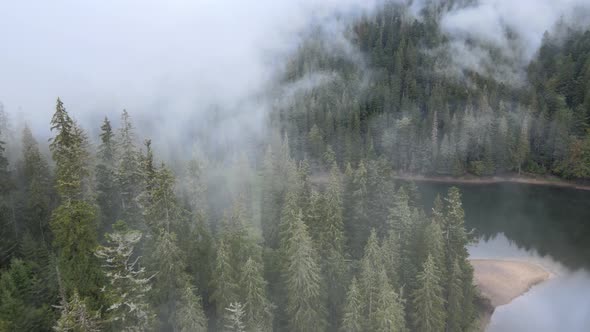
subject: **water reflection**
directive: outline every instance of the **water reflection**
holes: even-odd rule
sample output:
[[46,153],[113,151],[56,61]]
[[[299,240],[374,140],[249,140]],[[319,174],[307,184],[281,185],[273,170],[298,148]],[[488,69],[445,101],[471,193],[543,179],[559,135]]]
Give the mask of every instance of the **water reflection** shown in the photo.
[[[499,184],[497,185],[459,185],[462,191],[467,226],[474,229],[475,235],[480,241],[469,248],[470,255],[474,258],[520,259],[537,263],[555,275],[553,279],[532,288],[529,292],[506,305],[497,307],[487,331],[493,332],[520,331],[560,331],[567,332],[590,331],[590,192],[569,189],[511,184]],[[438,194],[444,194],[451,185],[445,184],[420,184],[420,188],[426,205]]]
[[580,332],[589,330],[590,324],[590,273],[584,269],[576,271],[569,269],[549,256],[542,256],[534,250],[528,251],[518,247],[503,234],[499,234],[493,238],[483,239],[468,249],[472,258],[480,258],[526,260],[540,265],[555,275],[553,279],[536,286],[524,295],[503,306],[498,307],[493,315],[487,332],[525,331],[551,332],[556,331]]

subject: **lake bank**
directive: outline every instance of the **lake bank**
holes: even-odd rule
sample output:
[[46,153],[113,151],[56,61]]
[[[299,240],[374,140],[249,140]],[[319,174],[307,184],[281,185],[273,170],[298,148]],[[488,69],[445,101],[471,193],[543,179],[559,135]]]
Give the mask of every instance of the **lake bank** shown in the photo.
[[444,183],[467,184],[491,184],[510,183],[559,187],[590,191],[590,184],[583,182],[568,181],[555,177],[540,177],[520,175],[508,176],[496,176],[488,177],[466,176],[457,177],[449,176],[430,176],[410,174],[398,174],[393,177],[398,180],[421,182]]
[[481,317],[481,329],[483,332],[489,323],[494,310],[498,307],[509,303],[516,298],[526,293],[534,286],[551,279],[554,275],[539,265],[525,261],[493,259],[474,259],[469,260],[474,268],[474,280],[484,302],[480,307]]

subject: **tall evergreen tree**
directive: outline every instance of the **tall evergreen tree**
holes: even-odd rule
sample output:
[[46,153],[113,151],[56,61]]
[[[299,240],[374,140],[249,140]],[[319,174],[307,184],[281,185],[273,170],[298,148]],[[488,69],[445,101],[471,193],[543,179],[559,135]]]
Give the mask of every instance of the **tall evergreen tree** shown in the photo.
[[[50,224],[54,237],[54,245],[58,252],[58,260],[66,297],[74,290],[78,291],[82,297],[89,296],[95,300],[100,298],[99,289],[103,277],[93,253],[97,245],[95,210],[91,204],[84,200],[84,183],[88,174],[88,154],[86,150],[86,137],[82,131],[67,113],[59,97],[51,123],[51,129],[56,133],[51,142],[50,147],[55,164],[56,188],[62,203],[53,211]],[[97,302],[92,303],[97,306]]]
[[236,273],[230,261],[230,254],[228,245],[222,240],[217,247],[217,254],[211,287],[213,288],[211,299],[215,304],[218,315],[223,316],[227,307],[234,301],[237,300],[238,284],[235,279]]
[[29,127],[25,126],[22,137],[22,158],[23,156],[22,168],[25,190],[24,188],[25,203],[23,217],[26,225],[26,229],[37,239],[48,245],[50,240],[49,235],[50,202],[51,188],[49,169],[47,162],[41,154],[37,143]]
[[126,110],[123,110],[121,117],[121,127],[118,134],[117,140],[118,146],[116,147],[118,164],[116,171],[116,184],[120,191],[120,205],[122,218],[128,222],[132,227],[137,228],[141,225],[140,218],[141,220],[140,209],[137,200],[140,195],[142,188],[142,170],[140,158],[140,153],[136,145],[136,139],[133,125],[130,116]]
[[344,305],[344,310],[341,331],[346,332],[360,332],[364,331],[362,323],[363,323],[363,309],[362,296],[359,287],[358,288],[356,277],[353,277],[347,293],[346,301]]
[[239,283],[240,296],[243,301],[244,307],[244,323],[248,331],[271,331],[273,318],[272,309],[272,305],[267,298],[266,289],[267,283],[264,279],[262,266],[250,257],[248,259],[242,268]]
[[208,327],[207,319],[202,307],[201,298],[194,293],[193,289],[189,287],[185,287],[181,295],[180,306],[176,320],[176,329],[181,332],[206,332]]
[[106,229],[116,221],[119,216],[120,202],[119,191],[116,184],[116,171],[117,144],[115,140],[114,133],[109,120],[105,116],[101,129],[100,137],[101,143],[99,147],[98,160],[95,173],[96,179],[96,200],[100,210],[101,224],[102,228]]
[[114,330],[125,331],[141,331],[150,330],[154,325],[154,313],[148,301],[148,295],[151,290],[151,280],[153,276],[149,276],[144,267],[140,267],[139,259],[134,252],[136,246],[142,238],[142,234],[134,230],[129,230],[123,222],[119,221],[115,225],[114,233],[106,234],[107,245],[99,247],[94,254],[101,259],[108,283],[103,290],[106,294],[106,301],[111,305],[106,309],[107,319]]
[[370,317],[372,329],[373,331],[386,332],[401,332],[406,330],[406,325],[404,315],[404,306],[401,298],[393,289],[389,283],[388,278],[386,274],[385,269],[381,269],[379,275],[379,279],[380,290],[376,300],[376,307],[372,317]]
[[321,290],[321,273],[320,268],[316,260],[316,254],[310,237],[307,232],[307,228],[302,219],[302,213],[300,211],[292,226],[293,228],[286,247],[286,261],[284,275],[287,292],[287,311],[289,318],[290,331],[323,331],[325,328],[325,316],[324,307]]
[[423,271],[417,276],[418,282],[418,288],[412,293],[413,321],[413,325],[416,330],[428,332],[443,331],[445,327],[445,321],[446,317],[445,308],[445,302],[443,296],[443,289],[441,285],[440,272],[437,268],[433,257],[430,254],[423,265]]

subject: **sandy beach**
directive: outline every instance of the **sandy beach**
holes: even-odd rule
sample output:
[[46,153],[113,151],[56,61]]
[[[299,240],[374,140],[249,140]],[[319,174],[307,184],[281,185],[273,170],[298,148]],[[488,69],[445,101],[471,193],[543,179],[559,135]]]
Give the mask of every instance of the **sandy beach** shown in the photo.
[[472,259],[471,262],[474,268],[474,276],[475,282],[483,298],[489,301],[488,308],[484,308],[480,322],[482,331],[484,331],[490,320],[495,308],[509,303],[516,298],[524,294],[534,286],[552,278],[553,274],[549,272],[537,264],[525,261],[492,259]]
[[507,304],[517,297],[527,292],[530,288],[551,278],[552,274],[539,265],[532,263],[523,261],[475,259],[470,261],[474,267],[475,275],[475,281],[482,295],[490,300],[493,307],[496,307]]

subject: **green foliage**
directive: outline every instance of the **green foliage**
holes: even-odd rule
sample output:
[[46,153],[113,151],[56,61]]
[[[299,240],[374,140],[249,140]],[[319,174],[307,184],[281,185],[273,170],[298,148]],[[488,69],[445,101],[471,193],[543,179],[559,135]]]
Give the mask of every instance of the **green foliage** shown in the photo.
[[126,229],[126,225],[119,221],[115,226],[115,231],[105,236],[107,244],[96,249],[95,255],[101,259],[104,272],[108,283],[102,290],[109,305],[106,311],[106,319],[111,325],[114,330],[127,331],[144,331],[152,328],[155,315],[148,301],[147,296],[151,289],[151,279],[153,275],[149,276],[144,267],[140,267],[139,257],[134,258],[134,249],[141,239],[142,235],[140,232]]
[[203,332],[207,331],[207,319],[203,310],[201,300],[190,287],[185,287],[182,293],[180,303],[180,308],[178,309],[177,320],[176,322],[178,331],[183,332]]
[[431,254],[424,263],[422,272],[417,276],[418,282],[418,287],[412,295],[413,319],[413,325],[417,331],[431,332],[444,330],[446,317],[445,308],[445,301],[443,297],[443,290],[441,283],[440,271],[437,269],[435,261]]
[[236,272],[230,262],[230,254],[228,245],[222,241],[217,246],[217,251],[216,264],[213,273],[213,277],[211,287],[214,289],[210,299],[215,303],[218,315],[223,315],[226,309],[231,303],[237,299],[238,284],[235,278]]
[[243,321],[248,331],[271,331],[272,327],[273,313],[272,315],[273,306],[268,300],[266,291],[267,283],[264,279],[262,274],[263,270],[261,265],[250,257],[243,266],[241,272],[239,283],[239,287],[240,297],[243,301],[244,307],[244,317]]
[[344,305],[344,310],[341,331],[346,332],[359,332],[363,331],[363,309],[362,296],[357,283],[356,277],[353,277],[347,293],[346,301]]
[[73,201],[62,204],[53,211],[50,225],[54,236],[54,245],[58,253],[58,262],[64,286],[67,293],[77,289],[82,296],[92,296],[97,299],[103,276],[94,253],[98,245],[97,240],[94,207],[86,202],[82,201]]
[[61,311],[61,315],[54,327],[55,332],[96,332],[101,331],[101,327],[100,316],[98,312],[94,312],[88,308],[83,299],[79,295],[77,291],[74,291],[69,301],[62,299]]
[[116,163],[115,159],[117,155],[117,142],[109,120],[106,117],[101,128],[100,138],[101,142],[98,153],[98,163],[95,170],[96,184],[96,199],[100,212],[102,223],[101,227],[105,229],[116,221],[120,212],[120,204],[119,189],[116,183]]
[[301,211],[293,223],[290,236],[287,240],[285,262],[285,267],[283,274],[287,291],[287,312],[289,319],[290,330],[295,331],[323,331],[325,327],[325,315],[321,289],[321,271],[316,259],[317,255],[313,247],[312,241],[307,231],[307,226],[303,223]]

